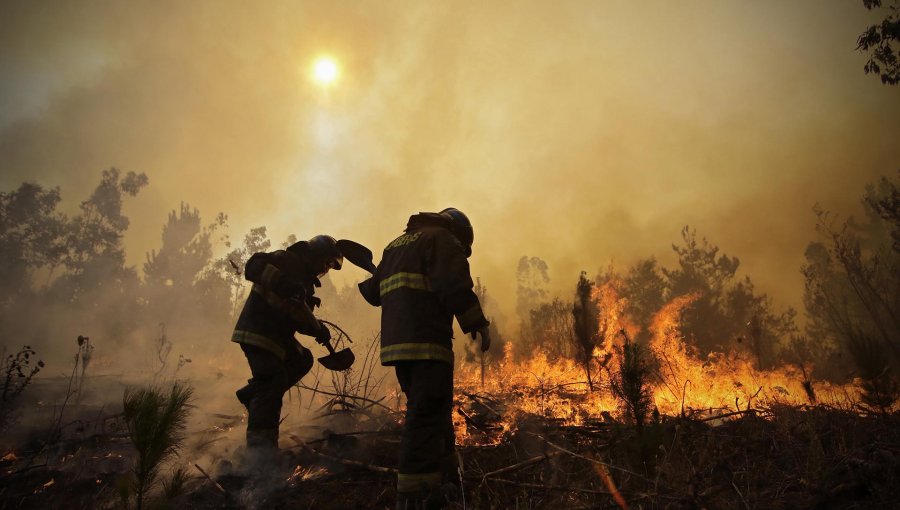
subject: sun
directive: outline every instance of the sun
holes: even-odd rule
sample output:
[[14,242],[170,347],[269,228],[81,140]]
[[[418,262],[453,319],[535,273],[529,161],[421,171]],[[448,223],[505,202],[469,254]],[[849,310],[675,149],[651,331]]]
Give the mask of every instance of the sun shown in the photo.
[[323,55],[319,57],[313,62],[312,71],[312,77],[315,82],[324,87],[327,87],[335,83],[340,74],[340,68],[336,60],[332,57]]

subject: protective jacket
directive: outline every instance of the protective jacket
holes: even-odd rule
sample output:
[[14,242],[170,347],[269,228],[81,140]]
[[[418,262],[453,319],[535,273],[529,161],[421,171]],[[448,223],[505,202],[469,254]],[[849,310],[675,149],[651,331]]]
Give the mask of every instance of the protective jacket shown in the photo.
[[464,247],[447,227],[447,220],[436,214],[421,213],[411,217],[404,233],[386,246],[381,261],[372,277],[358,285],[363,296],[372,305],[382,307],[381,324],[381,361],[383,365],[392,365],[404,360],[438,360],[453,364],[452,337],[452,323],[454,315],[465,333],[470,333],[488,325],[477,296],[473,291],[473,284]]
[[256,253],[248,261],[245,267],[245,278],[254,283],[250,294],[237,321],[232,338],[234,342],[256,346],[271,352],[284,362],[287,349],[295,349],[294,332],[315,336],[320,330],[320,324],[313,314],[312,309],[319,304],[319,299],[314,296],[314,289],[322,284],[309,268],[309,262],[304,255],[284,250],[280,250],[270,253]]

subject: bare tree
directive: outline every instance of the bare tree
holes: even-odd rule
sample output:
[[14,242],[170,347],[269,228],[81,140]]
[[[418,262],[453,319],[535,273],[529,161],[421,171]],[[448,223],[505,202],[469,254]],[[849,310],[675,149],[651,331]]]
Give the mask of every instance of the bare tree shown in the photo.
[[870,405],[880,408],[897,385],[893,375],[900,366],[900,252],[894,238],[898,223],[887,206],[895,202],[899,184],[884,179],[876,186],[868,186],[862,201],[867,220],[859,223],[852,218],[839,222],[826,211],[817,210],[820,240],[809,245],[806,252],[806,263],[802,269],[806,281],[804,299],[809,319],[809,336],[834,341],[850,354],[860,376],[865,381],[866,399]]

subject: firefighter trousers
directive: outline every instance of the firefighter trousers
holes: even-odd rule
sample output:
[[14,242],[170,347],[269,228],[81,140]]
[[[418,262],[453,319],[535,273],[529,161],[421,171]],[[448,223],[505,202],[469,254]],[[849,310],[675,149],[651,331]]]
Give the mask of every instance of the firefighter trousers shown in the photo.
[[398,381],[407,398],[407,409],[401,439],[397,493],[427,492],[434,489],[450,477],[455,465],[455,436],[452,421],[453,387],[453,366],[446,362],[434,360],[399,361],[394,367]]
[[284,360],[267,350],[252,345],[240,344],[250,367],[252,376],[247,385],[237,391],[238,399],[248,408],[247,435],[247,447],[277,448],[279,426],[283,395],[307,373],[312,369],[313,357],[310,351],[294,340],[292,348],[288,349]]

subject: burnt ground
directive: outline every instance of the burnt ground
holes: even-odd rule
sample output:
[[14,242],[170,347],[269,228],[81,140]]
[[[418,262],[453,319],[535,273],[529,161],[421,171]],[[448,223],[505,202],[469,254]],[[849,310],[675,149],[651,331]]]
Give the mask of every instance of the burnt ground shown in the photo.
[[[609,420],[573,426],[519,413],[511,430],[501,431],[496,402],[484,396],[461,402],[473,440],[499,442],[491,446],[460,446],[467,509],[500,509],[619,508],[612,493],[617,491],[629,508],[792,509],[897,508],[900,500],[900,415],[866,415],[823,407],[780,407],[737,414],[721,421],[666,417],[641,429]],[[183,493],[161,507],[192,509],[392,509],[395,457],[400,435],[395,419],[375,420],[370,414],[354,432],[307,431],[304,440],[288,438],[281,443],[287,447],[279,463],[272,463],[264,475],[248,476],[231,470],[228,458],[206,461],[210,480],[193,467],[194,460],[184,459],[191,475]],[[103,431],[85,426],[81,434],[50,444],[37,437],[6,455],[0,465],[0,509],[121,508],[115,484],[133,460],[127,437],[107,419]],[[223,424],[191,440],[214,445],[217,432],[242,425],[222,418]]]

